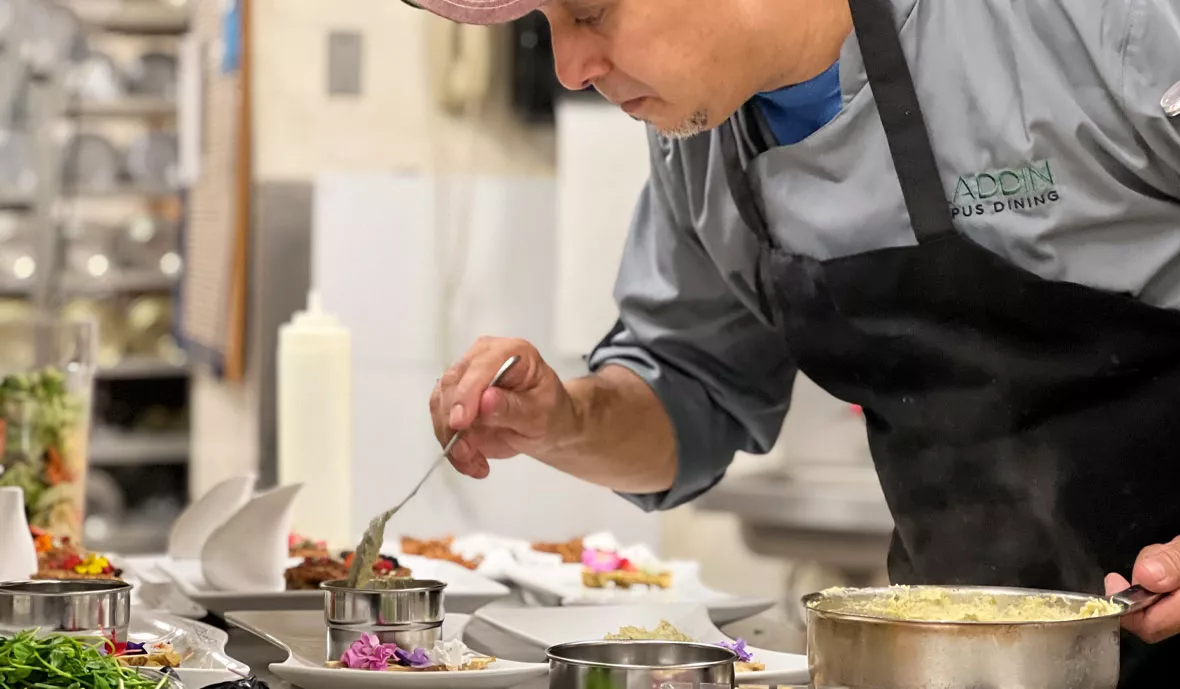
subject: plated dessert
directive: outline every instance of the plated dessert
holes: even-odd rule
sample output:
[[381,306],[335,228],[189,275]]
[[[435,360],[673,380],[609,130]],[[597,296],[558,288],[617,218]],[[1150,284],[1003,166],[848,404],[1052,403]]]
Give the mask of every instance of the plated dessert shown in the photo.
[[474,570],[478,568],[483,558],[467,559],[453,551],[454,537],[421,540],[408,537],[402,537],[400,542],[402,554],[424,557],[431,559],[448,561],[462,566],[470,570]]
[[418,648],[411,650],[403,649],[393,643],[382,644],[375,635],[366,633],[358,640],[337,661],[330,661],[325,664],[329,669],[347,669],[392,672],[407,672],[478,671],[487,669],[497,658],[475,654],[459,640],[439,641],[429,650]]
[[[642,641],[646,640],[688,642],[699,641],[682,632],[666,620],[661,620],[655,629],[646,629],[641,627],[629,626],[622,627],[618,632],[606,635],[604,640],[625,640]],[[760,672],[766,669],[765,664],[754,660],[753,656],[747,648],[745,640],[740,638],[731,642],[721,642],[716,644],[732,651],[738,656],[738,660],[735,664],[735,672],[739,673]]]
[[634,586],[644,586],[663,589],[671,588],[672,582],[672,573],[655,562],[635,563],[613,551],[587,549],[582,552],[582,584],[588,588],[630,588]]
[[289,556],[295,558],[327,558],[332,557],[325,541],[315,541],[301,535],[295,533],[291,533],[288,538],[288,546]]
[[[348,579],[355,554],[347,551],[339,559],[328,556],[315,556],[307,557],[299,564],[287,569],[284,574],[287,591],[318,590],[321,584],[327,581]],[[412,576],[411,570],[401,565],[397,558],[381,555],[372,566],[374,580],[408,579]]]
[[50,533],[35,527],[31,528],[38,559],[38,570],[34,578],[39,579],[78,580],[121,580],[123,571],[112,564],[106,557],[86,550],[76,545],[68,538],[54,539]]
[[562,558],[562,562],[566,564],[576,564],[582,561],[582,557],[585,550],[584,541],[583,537],[578,537],[569,541],[558,543],[535,542],[529,545],[534,551],[538,552],[558,555]]

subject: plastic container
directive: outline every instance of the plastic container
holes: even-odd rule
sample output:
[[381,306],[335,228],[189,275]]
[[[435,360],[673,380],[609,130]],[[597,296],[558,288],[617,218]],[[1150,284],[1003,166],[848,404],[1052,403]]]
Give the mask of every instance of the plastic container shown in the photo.
[[0,486],[14,486],[23,489],[27,520],[31,526],[48,531],[57,538],[68,538],[79,544],[82,527],[91,412],[97,353],[97,326],[93,321],[33,316],[0,324],[0,422],[4,431],[0,437]]
[[312,539],[327,541],[332,548],[344,548],[353,535],[350,522],[352,433],[351,376],[351,334],[334,316],[324,311],[318,295],[314,291],[309,295],[307,309],[298,313],[280,329],[277,380],[278,404],[278,474],[281,485],[303,484],[303,492],[293,508],[291,529]]

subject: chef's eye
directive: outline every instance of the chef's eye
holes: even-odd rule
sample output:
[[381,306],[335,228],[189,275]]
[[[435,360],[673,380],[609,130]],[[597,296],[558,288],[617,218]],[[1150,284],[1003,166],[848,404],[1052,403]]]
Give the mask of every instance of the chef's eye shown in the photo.
[[593,27],[600,24],[605,14],[605,8],[591,13],[585,16],[574,18],[574,25],[581,27]]

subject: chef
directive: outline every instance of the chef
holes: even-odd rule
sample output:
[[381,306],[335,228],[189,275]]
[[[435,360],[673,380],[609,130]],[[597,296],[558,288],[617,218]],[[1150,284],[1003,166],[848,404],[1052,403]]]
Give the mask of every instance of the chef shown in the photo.
[[[637,206],[617,283],[618,323],[589,357],[591,375],[563,382],[526,341],[484,338],[442,376],[430,402],[438,439],[468,430],[451,455],[454,466],[474,478],[487,476],[490,459],[524,455],[617,491],[648,510],[670,509],[698,497],[721,479],[736,451],[766,453],[778,437],[797,370],[837,397],[863,407],[873,459],[896,525],[888,566],[894,582],[1020,586],[1093,592],[1122,590],[1131,580],[1159,593],[1180,589],[1180,120],[1180,0],[1093,2],[970,0],[415,0],[424,8],[459,22],[503,22],[540,8],[551,24],[558,75],[568,88],[594,87],[625,112],[650,124],[651,175]],[[1126,621],[1122,687],[1174,686],[1180,649],[1180,595]],[[524,357],[496,390],[484,389],[510,355]]]

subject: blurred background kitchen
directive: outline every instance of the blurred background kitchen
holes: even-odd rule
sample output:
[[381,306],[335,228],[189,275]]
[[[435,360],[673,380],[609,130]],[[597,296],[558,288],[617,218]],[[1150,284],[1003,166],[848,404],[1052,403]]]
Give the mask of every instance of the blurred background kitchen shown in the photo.
[[[388,0],[0,0],[0,321],[18,321],[37,309],[94,319],[100,324],[83,536],[90,548],[125,553],[162,552],[171,520],[189,500],[229,476],[255,470],[265,486],[278,481],[278,329],[303,308],[312,289],[351,335],[351,394],[322,403],[350,408],[352,447],[324,460],[324,471],[347,474],[339,494],[306,493],[300,510],[343,512],[357,535],[373,514],[401,499],[438,453],[427,413],[427,398],[439,373],[480,334],[526,337],[566,376],[584,373],[583,357],[615,321],[611,289],[630,215],[648,168],[644,129],[593,93],[564,94],[555,81],[544,19],[531,17],[504,28],[457,27]],[[526,460],[498,462],[483,483],[440,471],[389,529],[420,538],[479,531],[554,541],[608,529],[625,542],[647,542],[665,556],[700,560],[705,583],[728,591],[788,598],[825,585],[882,581],[890,521],[872,470],[860,414],[800,379],[781,440],[770,456],[738,456],[725,482],[693,505],[662,515],[646,515],[622,500]]]

